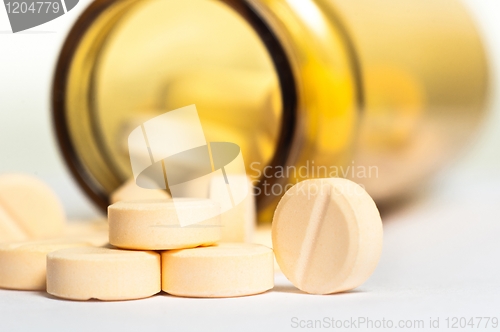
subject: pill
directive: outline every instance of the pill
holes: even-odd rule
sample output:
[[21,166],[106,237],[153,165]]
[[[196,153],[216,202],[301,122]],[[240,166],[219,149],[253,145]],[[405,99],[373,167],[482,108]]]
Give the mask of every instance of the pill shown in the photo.
[[306,180],[289,189],[282,198],[274,214],[272,230],[273,247],[277,261],[283,273],[296,287],[305,292],[315,294],[328,294],[350,290],[362,284],[373,272],[379,260],[382,247],[383,231],[380,215],[374,202],[362,187],[346,179],[332,178],[324,179]]
[[[213,176],[210,182],[209,198],[221,204],[221,206],[228,204],[226,211],[221,214],[222,232],[221,242],[251,242],[256,226],[256,208],[255,197],[252,190],[252,184],[246,175],[227,175],[225,176]],[[245,197],[239,204],[235,205],[232,196],[234,191],[244,191]],[[227,177],[228,183],[224,182]]]
[[0,243],[5,242],[14,241],[18,241],[27,240],[28,238],[27,234],[23,231],[15,220],[11,218],[5,210],[0,205]]
[[159,189],[148,189],[139,187],[135,182],[133,178],[126,182],[112,193],[110,200],[112,204],[121,201],[141,200],[152,199],[167,199],[171,197],[165,190]]
[[63,208],[58,198],[50,188],[43,182],[32,176],[21,174],[5,174],[0,176],[0,230],[2,235],[0,235],[0,241],[10,241],[36,239],[55,237],[62,234],[65,223],[65,217]]
[[108,300],[129,300],[149,297],[161,291],[160,260],[160,254],[149,251],[131,251],[106,248],[85,248],[67,248],[50,253],[47,257],[47,292],[57,297],[74,300],[87,300],[91,299]]
[[[176,198],[175,200],[151,200],[118,202],[108,207],[109,235],[109,240],[111,244],[117,247],[129,249],[162,250],[188,248],[212,244],[218,241],[221,237],[220,208],[217,203],[207,199]],[[179,215],[185,220],[191,218],[202,221],[186,226],[180,226]],[[205,219],[205,216],[212,216]]]
[[222,243],[215,246],[167,251],[162,252],[162,289],[169,294],[186,297],[231,297],[251,295],[265,292],[274,287],[273,253],[270,248],[254,244],[238,243]]
[[64,248],[86,246],[99,246],[107,243],[107,238],[106,234],[98,236],[62,239],[31,241],[13,242],[0,244],[0,288],[23,290],[45,290],[46,286],[46,257],[48,253]]

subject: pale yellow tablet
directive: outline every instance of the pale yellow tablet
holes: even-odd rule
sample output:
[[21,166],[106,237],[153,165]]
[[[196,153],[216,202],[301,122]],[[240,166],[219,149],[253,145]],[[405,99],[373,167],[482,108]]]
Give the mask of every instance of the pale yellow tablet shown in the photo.
[[48,238],[58,236],[63,233],[65,222],[65,216],[63,208],[58,198],[52,190],[44,183],[33,176],[21,174],[5,174],[0,176],[0,233],[0,241],[5,241]]
[[350,290],[362,284],[371,275],[378,263],[382,248],[383,232],[381,219],[375,203],[362,187],[348,180],[337,178],[326,179],[306,180],[292,187],[282,198],[275,212],[272,231],[273,247],[278,263],[286,277],[297,287],[306,292],[316,294],[327,294]]
[[45,290],[46,286],[46,257],[48,253],[61,249],[72,247],[100,246],[107,244],[107,238],[106,234],[97,235],[85,237],[75,237],[64,239],[15,242],[0,244],[0,288],[23,290]]
[[[246,175],[235,175],[227,174],[228,183],[225,182],[224,176],[213,176],[210,183],[209,192],[209,198],[214,200],[220,203],[222,207],[227,206],[221,214],[222,232],[221,241],[228,242],[251,242],[256,228],[256,204],[251,181]],[[240,191],[244,194],[244,198],[237,204],[234,199]]]
[[155,199],[167,199],[172,197],[165,190],[159,189],[148,189],[139,187],[135,182],[133,178],[126,182],[115,191],[112,194],[110,198],[111,203],[113,204],[120,201],[144,200]]
[[69,248],[50,253],[47,258],[47,292],[57,297],[74,300],[87,300],[91,299],[108,300],[129,300],[149,297],[161,292],[160,254],[149,251],[133,251],[104,248]]
[[[129,249],[156,250],[163,250],[196,247],[202,245],[208,245],[216,242],[221,238],[220,209],[219,204],[207,199],[187,199],[161,200],[127,201],[116,203],[108,207],[109,233],[109,240],[111,244],[117,247]],[[196,223],[182,224],[189,221]]]
[[265,292],[274,287],[273,253],[271,249],[260,245],[240,243],[224,243],[215,246],[169,251],[162,252],[162,289],[169,294],[187,297],[231,297],[251,295]]
[[0,204],[0,243],[12,241],[19,241],[26,240],[29,238],[27,234],[13,218],[11,218],[4,208]]

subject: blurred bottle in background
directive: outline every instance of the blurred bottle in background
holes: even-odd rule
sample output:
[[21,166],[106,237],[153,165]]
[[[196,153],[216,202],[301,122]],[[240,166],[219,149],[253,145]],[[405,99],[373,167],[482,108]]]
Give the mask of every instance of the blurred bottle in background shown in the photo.
[[84,12],[72,28],[60,53],[53,89],[53,110],[58,140],[70,169],[87,194],[102,208],[107,207],[110,193],[131,176],[127,136],[133,129],[148,119],[183,106],[196,104],[207,141],[228,141],[240,145],[248,173],[255,182],[260,221],[270,221],[277,201],[289,184],[313,177],[338,176],[347,177],[363,185],[379,204],[387,204],[413,191],[457,154],[475,132],[483,118],[488,86],[488,66],[481,40],[469,14],[458,0],[381,1],[357,0],[170,0],[95,0]]

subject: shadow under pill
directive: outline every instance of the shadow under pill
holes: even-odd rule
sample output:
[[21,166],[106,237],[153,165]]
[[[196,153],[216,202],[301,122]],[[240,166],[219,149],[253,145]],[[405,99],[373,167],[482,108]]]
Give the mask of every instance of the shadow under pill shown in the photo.
[[286,286],[274,286],[274,288],[269,291],[273,292],[286,293],[291,293],[307,295],[308,294],[304,292],[293,286],[289,285],[284,285]]
[[161,293],[148,297],[144,298],[134,299],[112,300],[101,300],[93,298],[88,300],[83,300],[69,299],[57,297],[50,294],[42,291],[37,291],[39,292],[34,292],[38,295],[47,299],[51,300],[67,302],[82,303],[115,303],[126,302],[137,301],[146,300],[154,297],[158,295],[161,295]]
[[330,294],[325,294],[321,295],[317,294],[311,294],[304,292],[293,286],[287,286],[276,286],[271,290],[272,292],[287,293],[299,294],[303,295],[322,296],[343,296],[352,294],[365,293],[364,291],[360,290],[351,290],[343,292],[336,293]]

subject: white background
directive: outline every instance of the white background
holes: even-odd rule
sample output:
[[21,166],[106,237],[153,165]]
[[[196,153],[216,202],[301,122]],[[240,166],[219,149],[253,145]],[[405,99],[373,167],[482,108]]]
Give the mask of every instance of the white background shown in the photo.
[[[500,86],[497,82],[500,72],[500,0],[470,0],[466,1],[483,32],[492,63],[493,84],[491,94],[491,112],[475,142],[456,165],[444,172],[435,180],[426,194],[406,207],[385,216],[385,245],[380,265],[370,280],[354,292],[331,296],[312,296],[299,293],[281,276],[277,276],[277,289],[260,296],[219,300],[199,300],[175,298],[165,295],[142,301],[107,303],[94,302],[82,303],[55,300],[41,293],[0,291],[0,330],[52,328],[62,330],[114,329],[131,330],[146,327],[166,331],[169,326],[176,325],[175,331],[212,328],[248,330],[266,330],[291,329],[291,319],[321,319],[326,316],[338,319],[365,316],[375,319],[423,319],[427,325],[430,317],[440,317],[440,328],[445,327],[445,317],[500,316],[500,146]],[[56,146],[50,117],[49,94],[55,61],[62,41],[72,23],[89,1],[81,0],[74,10],[54,21],[15,35],[11,33],[5,10],[0,7],[0,173],[14,171],[35,174],[49,183],[60,194],[70,218],[96,217],[97,211],[78,189],[65,168]]]

